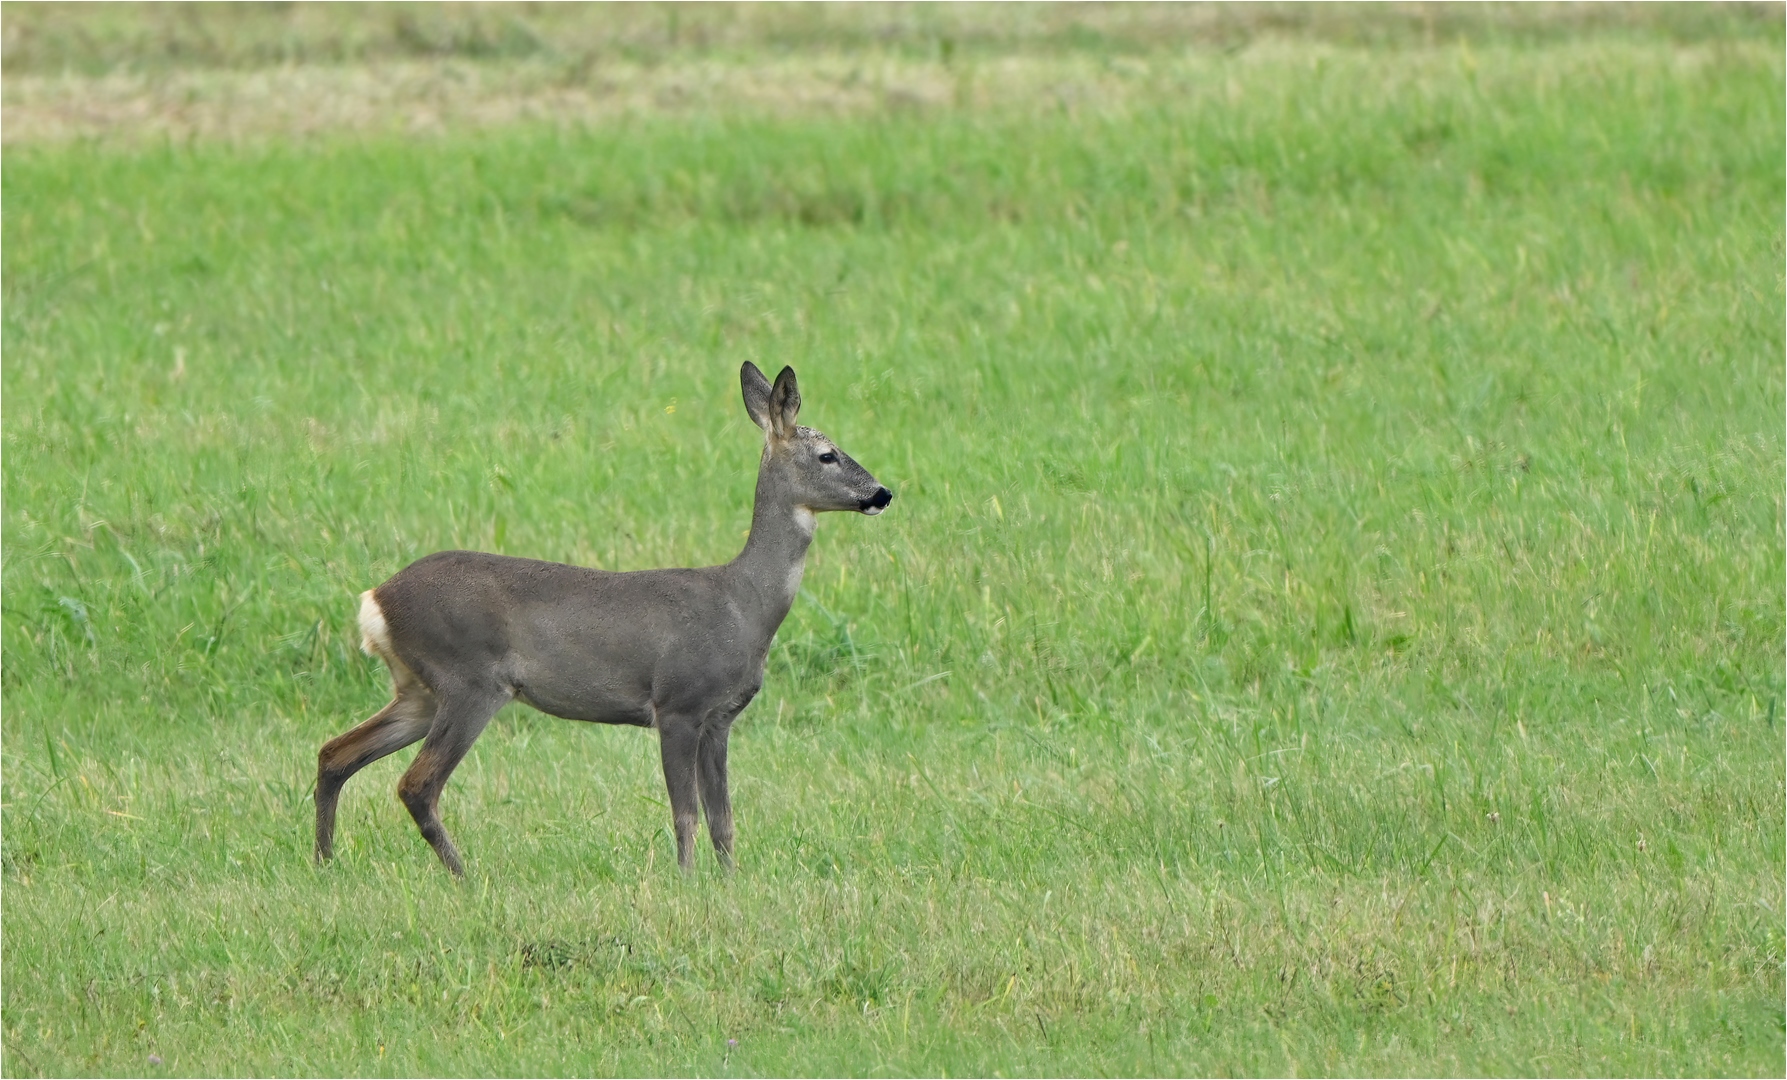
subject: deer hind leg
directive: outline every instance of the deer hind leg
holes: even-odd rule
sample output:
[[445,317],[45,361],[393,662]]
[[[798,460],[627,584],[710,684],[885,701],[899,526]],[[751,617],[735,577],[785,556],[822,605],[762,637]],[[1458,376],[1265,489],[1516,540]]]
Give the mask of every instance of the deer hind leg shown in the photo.
[[426,839],[449,870],[458,878],[464,875],[463,864],[457,850],[438,817],[438,801],[446,782],[492,717],[512,696],[506,691],[459,689],[451,693],[444,692],[423,746],[398,784],[398,794]]
[[324,744],[318,756],[318,770],[315,793],[316,817],[315,859],[320,863],[331,858],[338,800],[343,784],[362,768],[425,737],[436,712],[436,701],[426,687],[405,669],[394,667],[395,697],[389,704],[358,726]]

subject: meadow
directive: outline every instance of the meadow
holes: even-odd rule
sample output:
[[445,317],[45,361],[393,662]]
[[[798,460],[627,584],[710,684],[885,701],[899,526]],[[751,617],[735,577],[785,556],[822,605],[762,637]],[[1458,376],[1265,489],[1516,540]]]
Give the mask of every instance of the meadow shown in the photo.
[[[598,40],[485,21],[457,37],[299,35],[270,54],[258,23],[215,32],[202,55],[63,11],[7,8],[7,90],[3,233],[0,1069],[8,1075],[1780,1074],[1784,1064],[1784,243],[1787,179],[1781,14],[1688,12],[1433,27],[1390,10],[1276,17],[1249,31],[1074,29],[1074,9],[900,9],[895,33],[858,9],[703,10]],[[445,874],[393,794],[409,751],[365,769],[345,789],[333,865],[310,863],[316,748],[387,700],[386,673],[357,649],[354,596],[428,551],[458,546],[621,569],[725,562],[743,543],[761,439],[739,402],[740,361],[799,370],[806,422],[828,433],[899,495],[884,516],[822,518],[802,591],[731,743],[740,868],[678,873],[653,737],[505,709],[452,779],[441,810],[468,863],[463,885]],[[321,128],[257,85],[311,87]]]

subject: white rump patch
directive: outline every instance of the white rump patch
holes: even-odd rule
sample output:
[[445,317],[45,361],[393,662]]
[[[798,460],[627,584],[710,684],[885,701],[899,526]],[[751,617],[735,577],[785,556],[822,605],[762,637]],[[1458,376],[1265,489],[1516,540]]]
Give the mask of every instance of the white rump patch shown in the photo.
[[361,648],[368,655],[387,659],[393,656],[389,629],[381,608],[375,598],[373,589],[361,593],[361,605],[358,622],[362,635]]

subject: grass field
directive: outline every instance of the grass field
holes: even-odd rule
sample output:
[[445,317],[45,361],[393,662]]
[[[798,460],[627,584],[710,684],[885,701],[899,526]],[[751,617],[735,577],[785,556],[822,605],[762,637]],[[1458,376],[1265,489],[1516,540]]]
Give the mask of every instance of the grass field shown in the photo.
[[[511,38],[485,9],[449,9],[435,38],[302,6],[217,12],[8,8],[4,247],[3,1071],[7,1074],[913,1074],[1403,1073],[1780,1075],[1784,1064],[1783,351],[1784,77],[1780,10],[1477,11],[1463,27],[1394,11],[1176,10],[1120,9],[686,9],[640,8],[607,36],[555,8],[525,49],[414,46]],[[353,596],[426,552],[454,545],[624,569],[728,560],[743,541],[760,439],[739,403],[738,365],[799,369],[804,413],[899,493],[888,515],[823,519],[803,590],[732,744],[740,871],[677,873],[653,738],[509,709],[487,730],[442,799],[470,876],[454,884],[393,796],[404,752],[347,786],[334,865],[310,865],[315,750],[386,700],[385,672],[356,649]],[[274,90],[311,86],[321,127]],[[211,52],[153,23],[173,12]],[[484,114],[473,86],[520,104]]]

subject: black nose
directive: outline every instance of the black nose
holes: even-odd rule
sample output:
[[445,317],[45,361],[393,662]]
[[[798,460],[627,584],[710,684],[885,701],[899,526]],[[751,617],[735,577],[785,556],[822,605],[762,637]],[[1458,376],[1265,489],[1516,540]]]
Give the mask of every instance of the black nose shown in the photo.
[[884,508],[890,504],[893,498],[893,493],[884,487],[880,487],[874,496],[864,502],[863,509],[871,508],[878,509]]

